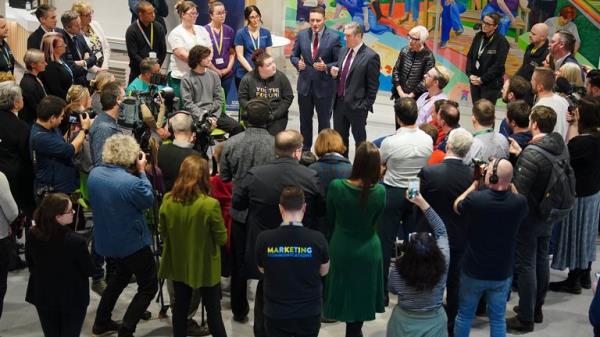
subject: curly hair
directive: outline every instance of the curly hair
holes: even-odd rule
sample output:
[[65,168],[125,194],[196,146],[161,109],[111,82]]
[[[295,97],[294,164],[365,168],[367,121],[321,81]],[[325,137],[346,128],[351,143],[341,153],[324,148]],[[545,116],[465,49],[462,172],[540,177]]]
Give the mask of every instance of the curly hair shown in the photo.
[[140,153],[140,147],[132,136],[120,134],[115,134],[108,138],[103,146],[102,155],[102,159],[105,164],[109,164],[121,166],[127,168],[135,163]]
[[411,240],[406,244],[405,254],[396,260],[396,268],[401,277],[406,281],[407,285],[415,288],[419,291],[431,290],[442,278],[446,270],[446,261],[433,236],[425,232],[415,234]]

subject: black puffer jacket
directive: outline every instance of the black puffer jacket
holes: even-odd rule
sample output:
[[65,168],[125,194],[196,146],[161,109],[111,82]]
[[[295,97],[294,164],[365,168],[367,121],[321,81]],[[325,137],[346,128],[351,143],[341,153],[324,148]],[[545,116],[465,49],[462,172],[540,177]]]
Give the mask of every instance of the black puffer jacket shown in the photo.
[[[517,161],[513,177],[513,181],[519,193],[523,195],[527,198],[530,211],[538,210],[540,202],[542,198],[549,180],[551,173],[552,166],[549,160],[545,158],[542,154],[533,149],[526,147],[521,153]],[[564,151],[568,151],[565,142],[560,134],[553,132],[532,143],[537,145],[549,152],[555,155],[559,155]]]
[[435,66],[435,59],[433,53],[425,46],[422,50],[417,52],[411,51],[409,47],[404,47],[400,52],[397,60],[392,72],[392,98],[394,99],[399,97],[396,87],[400,85],[403,91],[407,94],[414,93],[414,98],[416,99],[423,93],[427,91],[423,83],[424,76],[429,70]]

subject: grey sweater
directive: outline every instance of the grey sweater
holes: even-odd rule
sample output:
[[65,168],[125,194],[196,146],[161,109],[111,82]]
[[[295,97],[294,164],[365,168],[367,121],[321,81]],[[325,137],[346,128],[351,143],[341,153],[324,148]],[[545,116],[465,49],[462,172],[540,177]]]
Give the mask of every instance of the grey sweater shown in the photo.
[[192,70],[182,78],[180,86],[181,93],[184,109],[190,112],[197,118],[201,118],[205,111],[215,115],[217,118],[220,117],[222,104],[221,91],[221,84],[219,76],[208,68],[204,73],[200,74]]
[[7,178],[4,173],[0,172],[0,240],[8,236],[8,228],[9,224],[13,222],[17,218],[18,214],[18,208],[16,203],[11,193]]

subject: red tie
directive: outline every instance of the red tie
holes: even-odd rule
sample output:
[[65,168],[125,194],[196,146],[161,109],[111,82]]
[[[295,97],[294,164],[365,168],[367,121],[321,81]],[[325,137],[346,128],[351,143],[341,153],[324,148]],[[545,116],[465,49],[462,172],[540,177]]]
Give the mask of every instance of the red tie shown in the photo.
[[318,50],[318,32],[314,32],[315,37],[313,41],[312,52],[312,56],[313,60],[316,60],[316,58]]
[[340,77],[340,82],[338,83],[337,92],[337,96],[344,96],[345,90],[345,84],[353,54],[353,49],[350,49],[342,70]]

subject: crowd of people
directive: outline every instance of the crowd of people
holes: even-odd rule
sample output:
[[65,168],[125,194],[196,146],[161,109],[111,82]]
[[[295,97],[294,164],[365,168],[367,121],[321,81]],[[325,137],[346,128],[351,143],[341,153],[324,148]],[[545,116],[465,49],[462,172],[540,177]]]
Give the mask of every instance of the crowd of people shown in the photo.
[[[523,63],[515,76],[504,79],[509,44],[502,34],[504,20],[498,12],[486,12],[469,51],[465,70],[471,86],[473,133],[460,126],[459,105],[443,93],[452,76],[427,47],[428,30],[420,25],[410,30],[392,72],[395,133],[369,142],[365,126],[379,89],[380,56],[363,42],[363,25],[353,21],[343,27],[345,48],[338,33],[325,26],[325,10],[319,5],[308,12],[309,27],[299,33],[289,59],[298,72],[297,91],[301,131],[288,129],[288,113],[294,97],[291,83],[271,56],[272,39],[255,5],[243,10],[247,25],[236,32],[223,22],[227,12],[222,2],[210,2],[206,26],[196,25],[199,10],[195,2],[180,0],[174,7],[182,23],[169,32],[155,15],[165,9],[161,1],[134,1],[132,24],[125,33],[131,70],[127,86],[107,72],[111,48],[89,4],[80,1],[60,16],[63,29],[57,28],[57,11],[52,5],[40,5],[35,11],[41,26],[29,38],[24,61],[26,71],[19,85],[9,80],[0,85],[0,297],[5,298],[8,269],[29,267],[26,301],[35,306],[45,336],[79,336],[90,300],[90,289],[100,296],[91,334],[133,336],[139,321],[152,315],[147,310],[160,288],[160,299],[171,307],[173,336],[227,336],[221,313],[222,277],[230,278],[229,293],[233,320],[244,325],[249,319],[248,280],[257,280],[253,330],[255,336],[317,336],[322,323],[344,322],[346,337],[362,337],[363,324],[388,308],[391,294],[398,296],[387,326],[387,336],[468,336],[475,314],[489,314],[491,336],[505,336],[507,331],[528,333],[544,320],[543,307],[547,290],[577,294],[591,287],[591,264],[595,261],[600,205],[600,73],[576,62],[577,37],[565,29],[554,32],[548,23],[534,24]],[[139,115],[148,138],[122,123],[132,97],[163,91],[151,101],[162,100],[169,87],[173,94],[173,113],[165,115],[166,98],[156,114],[141,100]],[[122,293],[131,281],[137,283],[137,290],[121,321],[111,314]],[[223,102],[234,82],[239,93],[240,120],[228,116]],[[197,145],[207,134],[198,123],[206,117],[208,134],[218,128],[228,135],[209,150]],[[600,336],[600,295],[595,296],[589,311],[596,336]],[[173,51],[166,83],[156,83],[169,45]],[[520,298],[514,317],[506,319],[506,303],[512,288]],[[87,221],[84,207],[92,215],[93,231],[90,242],[77,232]],[[507,102],[507,115],[496,132],[496,100]],[[567,280],[549,283],[549,267],[569,271]],[[193,319],[200,308],[207,311],[208,332]],[[25,261],[21,261],[17,241],[25,232]],[[316,110],[319,131],[313,146],[312,121]],[[352,160],[349,156],[351,130],[356,146]],[[14,72],[14,58],[7,58],[6,71]],[[0,34],[6,20],[0,17]]]

